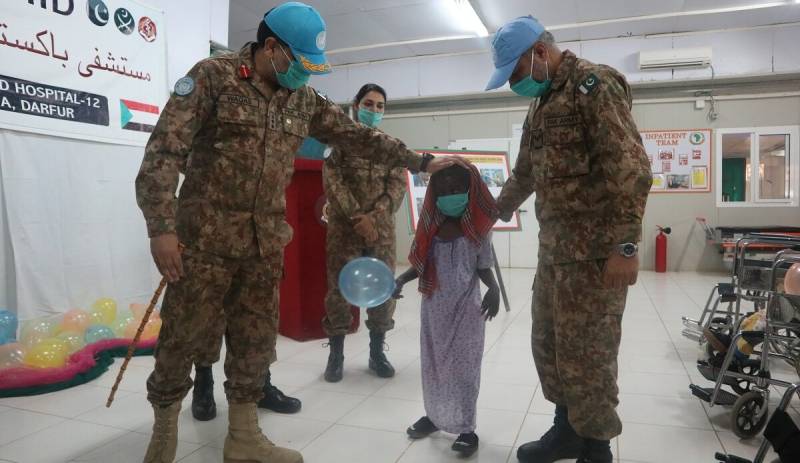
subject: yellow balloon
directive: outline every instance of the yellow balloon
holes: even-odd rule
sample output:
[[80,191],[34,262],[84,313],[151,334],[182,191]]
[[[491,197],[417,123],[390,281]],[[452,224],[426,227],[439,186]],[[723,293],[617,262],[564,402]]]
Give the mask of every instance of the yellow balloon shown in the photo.
[[35,331],[27,331],[23,332],[20,338],[20,342],[24,347],[29,348],[34,346],[38,344],[42,341],[50,336],[49,334],[42,333]]
[[68,354],[71,354],[81,349],[85,346],[85,343],[83,334],[73,331],[65,331],[60,333],[57,337],[60,340],[66,345]]
[[90,324],[110,325],[116,317],[117,305],[113,299],[107,298],[103,298],[97,300],[92,306],[90,316],[92,323]]
[[162,324],[162,320],[159,318],[148,320],[142,335],[142,339],[149,340],[157,337],[160,331]]
[[25,321],[22,325],[20,335],[20,339],[33,338],[40,340],[50,337],[57,331],[58,325],[58,320],[53,317],[41,317]]
[[39,368],[52,368],[64,366],[68,353],[68,349],[66,345],[62,340],[55,338],[48,338],[30,348],[25,355],[24,359],[24,363],[31,366]]

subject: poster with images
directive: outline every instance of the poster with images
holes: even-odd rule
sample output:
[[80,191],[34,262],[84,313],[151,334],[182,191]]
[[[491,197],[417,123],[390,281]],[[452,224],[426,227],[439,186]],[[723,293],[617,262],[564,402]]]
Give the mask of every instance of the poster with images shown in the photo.
[[685,130],[651,131],[642,131],[642,140],[650,163],[653,176],[652,192],[665,193],[694,193],[711,192],[709,175],[711,163],[712,138],[710,129],[687,129]]
[[[427,152],[437,156],[457,155],[466,158],[477,167],[483,180],[496,199],[510,175],[510,170],[507,153],[503,152],[453,151],[443,150],[416,150],[420,152]],[[412,229],[416,230],[418,219],[430,181],[430,174],[424,173],[413,174],[407,170],[407,187],[410,200],[410,217]],[[515,213],[509,222],[498,221],[492,229],[496,231],[517,231],[521,230],[519,214]]]

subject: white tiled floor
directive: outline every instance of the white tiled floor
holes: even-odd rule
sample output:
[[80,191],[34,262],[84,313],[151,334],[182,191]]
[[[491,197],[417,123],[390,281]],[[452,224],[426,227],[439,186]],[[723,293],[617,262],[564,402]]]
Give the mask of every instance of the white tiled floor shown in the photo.
[[[457,461],[449,447],[454,436],[435,434],[432,438],[411,443],[403,430],[423,413],[419,361],[419,298],[410,293],[398,305],[395,330],[388,336],[389,356],[398,370],[395,378],[386,380],[375,377],[366,368],[368,335],[364,329],[346,339],[345,380],[330,385],[321,378],[327,355],[321,341],[300,343],[281,337],[278,347],[280,361],[272,367],[273,378],[280,387],[304,400],[301,413],[289,417],[261,411],[261,425],[275,442],[303,451],[306,463],[409,463]],[[696,344],[681,337],[681,315],[696,316],[711,287],[721,276],[689,273],[659,275],[644,271],[638,284],[631,290],[623,324],[623,337],[620,355],[620,412],[625,432],[611,445],[620,463],[701,463],[713,461],[714,452],[726,450],[751,459],[760,440],[740,441],[728,428],[729,411],[723,407],[709,408],[691,396],[688,386],[692,380],[709,384],[696,372]],[[118,367],[89,384],[49,395],[0,400],[0,462],[33,463],[64,462],[140,462],[148,441],[152,417],[146,398],[144,382],[152,366],[152,358],[134,358],[111,410],[103,406]],[[471,460],[478,462],[515,462],[516,447],[540,436],[551,424],[552,405],[542,395],[530,352],[530,289],[533,273],[527,270],[506,270],[504,274],[513,311],[500,314],[487,328],[477,432],[481,438],[481,449]],[[215,366],[215,392],[221,417],[203,424],[192,419],[186,400],[180,423],[178,459],[181,463],[220,462],[227,423],[220,363]],[[791,378],[793,372],[778,365],[773,373]],[[797,408],[791,411],[800,420]]]

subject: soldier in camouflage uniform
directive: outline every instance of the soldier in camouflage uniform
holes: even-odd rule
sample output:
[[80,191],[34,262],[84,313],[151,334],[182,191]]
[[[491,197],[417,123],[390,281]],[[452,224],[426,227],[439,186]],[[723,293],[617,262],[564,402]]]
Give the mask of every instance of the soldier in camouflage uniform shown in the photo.
[[525,122],[519,156],[509,181],[505,184],[497,202],[504,221],[534,192],[539,229],[539,265],[534,283],[532,349],[545,398],[556,404],[555,425],[538,441],[525,444],[517,451],[520,462],[549,463],[564,458],[577,458],[580,463],[610,463],[613,459],[608,441],[621,433],[622,426],[615,409],[618,403],[617,359],[627,287],[635,283],[638,270],[637,244],[641,238],[641,223],[651,183],[650,166],[631,112],[631,91],[624,77],[614,69],[578,58],[571,52],[558,50],[551,35],[530,15],[511,22],[498,31],[492,44],[496,71],[487,89],[497,88],[508,82],[518,95],[539,99],[532,104]]
[[[209,327],[224,321],[226,328],[225,390],[229,405],[229,430],[224,447],[224,462],[295,463],[303,460],[297,451],[277,447],[260,432],[255,404],[262,396],[268,362],[275,345],[278,317],[278,282],[282,273],[283,249],[293,234],[285,219],[285,190],[293,172],[293,157],[305,137],[312,136],[335,147],[354,149],[388,163],[420,171],[437,171],[458,160],[419,155],[407,149],[401,142],[365,126],[353,123],[340,109],[305,84],[311,73],[325,73],[331,70],[324,56],[325,24],[314,8],[292,1],[267,12],[259,29],[259,43],[246,45],[241,51],[203,60],[178,81],[148,143],[136,183],[137,201],[145,217],[155,264],[169,282],[162,308],[163,326],[155,353],[155,369],[147,381],[148,395],[156,417],[145,463],[166,463],[174,461],[177,443],[177,423],[181,401],[193,384],[189,375],[195,356],[213,331]],[[180,172],[186,174],[179,198],[175,196]],[[179,242],[186,248],[180,253]]]
[[[406,188],[404,170],[385,162],[377,162],[351,149],[345,150],[336,149],[327,160],[323,170],[323,181],[328,202],[327,215],[327,263],[328,291],[326,299],[326,315],[321,322],[329,339],[330,354],[324,377],[329,382],[339,382],[343,375],[343,342],[352,322],[351,306],[338,291],[338,275],[346,263],[355,258],[368,255],[383,261],[394,271],[396,254],[395,213],[401,205]],[[370,333],[370,349],[369,368],[379,376],[386,378],[394,376],[395,371],[383,352],[385,333],[393,327],[394,300],[390,299],[382,305],[368,310],[366,324]],[[386,100],[386,91],[375,83],[362,86],[354,100],[353,109],[357,122],[373,127],[377,126],[382,117]]]

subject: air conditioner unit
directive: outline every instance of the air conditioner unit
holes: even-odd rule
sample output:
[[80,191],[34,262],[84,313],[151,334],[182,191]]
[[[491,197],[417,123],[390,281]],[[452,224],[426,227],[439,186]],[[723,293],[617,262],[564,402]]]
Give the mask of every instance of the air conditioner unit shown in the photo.
[[698,48],[687,48],[656,51],[642,51],[639,55],[639,69],[644,71],[649,70],[675,69],[700,68],[711,66],[712,52],[711,47],[702,47]]

